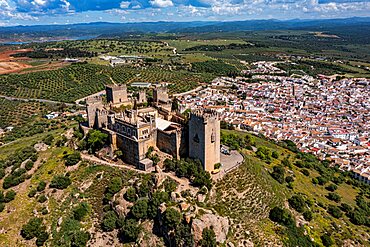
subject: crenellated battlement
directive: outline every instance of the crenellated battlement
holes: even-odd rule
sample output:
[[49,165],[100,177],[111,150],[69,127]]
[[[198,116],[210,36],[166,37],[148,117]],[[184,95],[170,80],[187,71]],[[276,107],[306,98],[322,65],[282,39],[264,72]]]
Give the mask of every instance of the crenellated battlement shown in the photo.
[[201,120],[205,122],[209,120],[217,120],[219,119],[219,115],[217,111],[209,109],[197,109],[191,112],[191,117],[195,117],[200,119],[198,120]]

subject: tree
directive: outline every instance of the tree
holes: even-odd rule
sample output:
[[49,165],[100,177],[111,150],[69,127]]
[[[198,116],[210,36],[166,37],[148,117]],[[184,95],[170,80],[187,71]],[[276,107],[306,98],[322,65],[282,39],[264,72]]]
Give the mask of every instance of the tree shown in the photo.
[[109,211],[104,215],[102,223],[102,227],[103,231],[109,232],[114,230],[116,227],[116,223],[118,218],[116,213],[115,212],[111,210],[112,211]]
[[324,188],[327,189],[328,191],[335,192],[333,191],[337,190],[338,186],[335,184],[331,184],[326,187]]
[[81,160],[81,156],[80,152],[76,151],[74,151],[74,152],[65,156],[64,157],[65,161],[65,165],[67,166],[71,166],[75,165]]
[[87,136],[87,146],[90,152],[94,153],[98,150],[102,148],[106,142],[108,138],[108,135],[98,130],[90,130]]
[[111,194],[113,195],[120,191],[122,189],[122,185],[123,186],[121,177],[114,177],[110,182],[106,190],[106,192]]
[[325,234],[320,237],[320,238],[324,246],[327,247],[332,246],[334,243],[331,237],[329,236],[331,235]]
[[38,246],[43,246],[45,242],[46,242],[49,237],[49,234],[45,231],[43,231],[39,233],[37,237],[36,244]]
[[343,215],[341,211],[338,207],[333,205],[329,205],[327,211],[329,214],[336,218],[339,218],[343,216],[341,215]]
[[124,221],[124,224],[120,231],[120,235],[121,239],[125,242],[134,242],[137,240],[139,233],[140,235],[141,228],[138,224],[134,219],[128,219]]
[[280,224],[287,226],[291,226],[295,224],[292,216],[288,210],[282,208],[276,207],[274,207],[274,208],[270,210],[269,217],[271,220]]
[[79,221],[83,220],[83,219],[90,211],[90,205],[88,203],[84,202],[81,202],[73,211],[73,215],[74,219]]
[[43,140],[44,143],[50,146],[52,143],[54,139],[54,136],[50,134],[46,136]]
[[16,195],[16,192],[13,190],[9,190],[5,195],[4,201],[7,203],[14,200]]
[[305,220],[310,221],[313,219],[313,215],[311,211],[308,210],[303,213],[303,218],[304,216]]
[[90,238],[90,234],[88,232],[82,231],[74,231],[71,236],[71,247],[85,247]]
[[308,170],[306,169],[301,169],[302,174],[306,176],[309,176],[310,174]]
[[47,201],[47,197],[44,195],[40,195],[37,200],[38,202],[43,203],[46,201]]
[[39,192],[43,191],[46,187],[46,182],[44,181],[40,181],[37,187],[37,191]]
[[164,213],[163,221],[166,226],[170,229],[176,229],[176,228],[180,222],[181,218],[181,215],[176,209],[172,208],[167,208],[165,212]]
[[185,247],[189,246],[195,246],[194,239],[193,235],[191,231],[191,227],[187,224],[185,223],[181,223],[177,228],[175,232],[175,240],[176,246],[181,246]]
[[33,162],[29,160],[29,161],[26,162],[25,167],[26,170],[29,171],[33,168],[34,162]]
[[275,159],[278,159],[279,157],[279,153],[277,151],[273,151],[272,153],[272,157]]
[[136,191],[135,188],[131,187],[129,188],[128,188],[124,195],[124,197],[127,201],[131,202],[135,202],[137,197],[136,195]]
[[63,189],[67,188],[71,183],[71,181],[69,177],[61,175],[56,175],[58,176],[54,176],[50,184],[50,188]]
[[288,199],[289,205],[293,208],[298,212],[303,213],[306,207],[305,201],[303,197],[300,195],[293,195],[292,197]]
[[273,172],[271,174],[272,177],[280,183],[284,183],[284,178],[285,172],[284,167],[280,166],[274,166],[273,168]]
[[340,202],[341,198],[342,197],[338,194],[336,193],[332,193],[332,192],[328,194],[327,197],[328,199],[336,202]]
[[42,219],[40,218],[31,218],[26,224],[22,226],[21,235],[21,236],[27,240],[33,239],[34,237],[38,237],[40,233],[45,232],[46,228],[42,223]]
[[211,228],[204,228],[202,232],[202,240],[200,240],[200,246],[205,247],[215,247],[217,246],[216,237],[214,230]]
[[137,201],[132,208],[131,211],[133,215],[136,219],[146,219],[148,215],[148,199],[141,199]]

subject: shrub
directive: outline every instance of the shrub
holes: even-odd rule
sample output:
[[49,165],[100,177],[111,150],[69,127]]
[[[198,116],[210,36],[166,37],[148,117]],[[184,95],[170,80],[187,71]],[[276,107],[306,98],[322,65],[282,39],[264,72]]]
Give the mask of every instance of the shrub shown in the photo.
[[39,236],[42,232],[45,232],[46,228],[42,223],[42,219],[40,218],[31,218],[26,224],[22,226],[21,235],[24,239],[29,240]]
[[47,197],[44,195],[40,195],[37,200],[38,202],[43,203],[46,201],[47,201]]
[[332,246],[334,243],[332,239],[328,234],[325,234],[320,237],[320,238],[324,246],[327,247]]
[[329,193],[327,196],[328,199],[336,202],[340,202],[341,198],[340,195],[339,195],[336,193]]
[[277,159],[279,158],[279,153],[277,151],[273,151],[272,154],[272,158]]
[[39,192],[43,191],[46,187],[46,182],[42,181],[40,181],[37,187],[37,191]]
[[65,165],[67,166],[71,166],[75,165],[81,160],[81,156],[80,152],[76,151],[75,151],[72,153],[64,156],[65,161]]
[[46,136],[43,140],[44,143],[50,146],[52,143],[54,139],[54,136],[50,134]]
[[141,199],[137,201],[132,208],[131,211],[134,217],[138,219],[146,219],[148,215],[148,200],[146,199]]
[[120,238],[124,240],[126,242],[135,242],[137,239],[140,233],[141,229],[137,222],[133,219],[128,219],[126,220],[125,220],[123,225],[120,231]]
[[301,169],[302,174],[306,176],[309,176],[310,174],[308,170],[306,169]]
[[294,182],[294,178],[292,176],[288,176],[285,178],[285,182],[287,183],[291,183]]
[[0,203],[0,212],[3,212],[5,208],[5,203],[1,202]]
[[167,208],[165,212],[164,213],[163,221],[166,226],[170,229],[176,229],[177,225],[180,223],[181,219],[181,215],[176,209],[172,208]]
[[304,217],[306,221],[311,221],[313,219],[313,215],[311,211],[308,210],[303,213],[303,217]]
[[116,223],[118,218],[116,213],[113,211],[109,211],[104,215],[103,219],[101,227],[102,226],[103,231],[108,232],[113,231],[116,227]]
[[336,218],[339,218],[343,216],[341,215],[343,215],[341,211],[338,207],[333,205],[329,205],[327,211],[329,214]]
[[90,237],[90,233],[82,231],[74,231],[71,236],[71,247],[82,247],[87,246],[87,242],[89,241]]
[[325,187],[328,191],[335,192],[333,191],[337,190],[338,186],[334,184],[330,184],[329,186]]
[[50,184],[50,188],[63,189],[67,188],[71,183],[71,181],[69,177],[61,175],[56,175],[58,176],[54,176]]
[[216,236],[214,230],[211,228],[204,228],[202,232],[202,238],[199,243],[200,246],[205,247],[216,247],[217,245]]
[[14,200],[16,195],[16,192],[12,190],[9,190],[5,195],[4,201],[7,203]]
[[29,171],[33,168],[34,164],[34,162],[30,161],[28,161],[27,163],[26,161],[25,168],[28,172]]
[[287,226],[291,226],[295,224],[294,220],[292,216],[288,210],[282,208],[276,207],[274,207],[274,208],[270,210],[269,217],[271,220],[277,223]]
[[36,189],[31,189],[29,193],[28,192],[28,197],[32,198],[33,197],[35,196],[37,192]]
[[124,195],[124,197],[127,201],[131,202],[135,202],[137,197],[136,195],[136,191],[135,188],[131,187],[129,188],[128,188]]
[[280,166],[274,166],[273,168],[273,172],[271,174],[272,177],[280,183],[284,183],[284,178],[285,172],[284,167]]
[[306,207],[305,201],[303,197],[300,195],[293,195],[292,197],[288,199],[289,205],[293,208],[298,212],[303,213],[305,211]]
[[88,203],[84,202],[81,202],[73,211],[73,215],[74,219],[79,221],[83,220],[84,217],[89,214],[90,209],[90,205]]

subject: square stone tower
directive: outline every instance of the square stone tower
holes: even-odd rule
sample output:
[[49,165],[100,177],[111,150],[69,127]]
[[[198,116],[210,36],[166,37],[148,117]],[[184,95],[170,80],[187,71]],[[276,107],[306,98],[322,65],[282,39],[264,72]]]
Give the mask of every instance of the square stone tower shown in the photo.
[[195,159],[199,159],[203,165],[204,169],[209,172],[214,170],[214,165],[220,162],[220,120],[218,115],[216,111],[202,110],[198,110],[190,113],[189,128],[189,157]]
[[107,104],[117,105],[129,102],[128,101],[127,90],[127,86],[125,85],[107,85],[106,88]]
[[156,105],[163,104],[167,104],[169,101],[168,88],[164,86],[159,86],[153,89],[153,100],[155,104]]
[[99,96],[93,96],[95,97],[90,97],[86,99],[87,112],[88,120],[88,125],[91,129],[92,128],[95,126],[96,126],[96,113],[98,109],[103,109],[103,105],[102,98]]

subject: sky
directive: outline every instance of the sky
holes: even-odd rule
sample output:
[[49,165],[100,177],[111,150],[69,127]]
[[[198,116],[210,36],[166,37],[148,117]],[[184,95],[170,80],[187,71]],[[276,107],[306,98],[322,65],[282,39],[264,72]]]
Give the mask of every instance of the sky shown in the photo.
[[63,24],[97,22],[101,21],[108,22],[136,22],[159,21],[225,21],[259,19],[321,19],[355,17],[370,17],[370,0],[0,0],[0,26],[55,24]]

